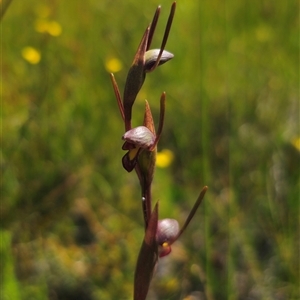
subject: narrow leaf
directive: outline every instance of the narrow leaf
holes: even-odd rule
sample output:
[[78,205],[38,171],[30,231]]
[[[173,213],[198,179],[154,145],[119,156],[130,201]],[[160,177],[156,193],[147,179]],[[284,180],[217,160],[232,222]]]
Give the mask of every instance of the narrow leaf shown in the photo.
[[178,239],[180,236],[185,230],[194,216],[198,208],[202,202],[203,199],[208,188],[207,186],[204,186],[197,199],[185,222],[178,235],[174,240],[174,241]]
[[113,86],[113,87],[117,101],[118,105],[123,121],[125,120],[124,113],[124,108],[123,106],[121,97],[119,89],[116,81],[114,77],[113,73],[111,73],[110,76]]
[[150,70],[147,71],[149,72],[154,71],[159,64],[160,60],[167,42],[167,41],[171,27],[175,13],[176,7],[176,2],[172,2],[174,3],[172,4],[169,16],[165,30],[164,36],[162,42],[160,49],[160,51],[157,59],[156,62]]
[[150,27],[149,38],[148,38],[146,50],[148,50],[150,48],[152,41],[153,36],[155,31],[158,20],[160,14],[161,6],[158,6],[155,13],[152,21],[150,25]]

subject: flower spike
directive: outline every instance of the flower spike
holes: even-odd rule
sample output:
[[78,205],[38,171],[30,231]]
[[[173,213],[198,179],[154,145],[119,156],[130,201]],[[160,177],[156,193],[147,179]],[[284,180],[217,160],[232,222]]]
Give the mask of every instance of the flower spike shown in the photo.
[[153,71],[159,66],[165,63],[174,57],[173,54],[165,50],[176,8],[176,2],[174,2],[171,7],[163,38],[159,49],[150,49],[162,7],[158,6],[154,14],[152,21],[145,31],[136,52],[131,66],[128,72],[122,97],[117,83],[113,74],[109,74],[117,101],[120,113],[125,126],[125,132],[122,137],[124,142],[122,148],[127,151],[122,160],[122,164],[125,170],[130,172],[134,169],[139,180],[141,192],[143,218],[144,218],[145,233],[137,261],[134,278],[134,300],[145,300],[149,289],[150,284],[158,259],[167,255],[171,252],[171,245],[183,234],[196,212],[203,199],[208,188],[206,185],[200,193],[181,230],[178,222],[174,219],[166,219],[158,220],[158,202],[152,211],[152,185],[156,163],[157,145],[160,139],[164,125],[166,98],[166,92],[162,93],[160,99],[160,110],[158,127],[155,126],[149,103],[145,99],[145,106],[143,124],[132,128],[132,110],[134,103],[148,73]]

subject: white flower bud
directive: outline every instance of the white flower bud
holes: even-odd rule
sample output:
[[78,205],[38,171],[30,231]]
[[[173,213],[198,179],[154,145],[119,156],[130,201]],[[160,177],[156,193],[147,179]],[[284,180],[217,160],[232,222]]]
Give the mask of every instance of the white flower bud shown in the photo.
[[155,141],[155,137],[154,135],[147,127],[143,126],[140,126],[133,128],[126,132],[123,136],[123,140],[135,145],[136,147],[140,147],[145,149],[149,148],[153,145]]
[[[160,49],[154,49],[146,51],[145,56],[145,67],[144,67],[146,72],[150,70],[151,70],[157,59],[160,51]],[[161,65],[173,58],[174,56],[173,54],[165,50],[164,50],[161,57],[158,65]]]
[[170,243],[174,242],[180,230],[178,222],[174,219],[170,219],[166,218],[168,219],[163,219],[158,221],[157,232],[156,237],[157,243],[160,245],[164,245],[162,244],[171,242]]

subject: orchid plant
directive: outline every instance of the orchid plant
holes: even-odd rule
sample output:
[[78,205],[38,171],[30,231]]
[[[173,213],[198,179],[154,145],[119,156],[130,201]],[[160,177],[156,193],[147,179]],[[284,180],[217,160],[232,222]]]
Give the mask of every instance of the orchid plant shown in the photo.
[[183,233],[192,219],[201,203],[208,188],[204,186],[197,199],[184,224],[181,228],[176,220],[172,219],[165,219],[159,220],[158,215],[159,207],[157,202],[152,210],[152,198],[151,189],[155,168],[157,147],[163,128],[165,112],[166,94],[167,93],[163,92],[160,99],[160,115],[157,130],[155,128],[154,122],[149,103],[145,100],[145,107],[143,124],[136,127],[132,127],[132,108],[139,92],[146,78],[146,74],[152,72],[159,66],[172,59],[174,55],[165,49],[176,8],[176,2],[174,2],[171,7],[160,49],[150,49],[153,37],[161,10],[160,5],[156,10],[152,22],[146,29],[137,50],[132,64],[128,72],[122,99],[122,97],[116,81],[113,74],[110,75],[118,105],[125,127],[125,132],[122,138],[124,142],[122,149],[127,151],[122,160],[122,164],[125,170],[129,172],[135,170],[141,186],[142,211],[144,219],[145,234],[136,265],[134,283],[134,300],[142,300],[146,299],[150,284],[158,259],[171,253],[171,246]]

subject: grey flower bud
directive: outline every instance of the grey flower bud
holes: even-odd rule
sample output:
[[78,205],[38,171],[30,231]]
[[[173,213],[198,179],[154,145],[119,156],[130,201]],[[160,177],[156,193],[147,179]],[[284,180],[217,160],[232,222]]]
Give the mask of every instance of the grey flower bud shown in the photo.
[[137,147],[140,147],[145,149],[149,148],[153,145],[155,141],[155,137],[154,135],[147,127],[143,126],[138,126],[128,131],[123,135],[122,139],[128,142],[133,144]]
[[162,244],[171,242],[170,243],[174,242],[179,232],[179,226],[178,222],[174,219],[170,219],[166,218],[158,221],[156,238],[159,245],[164,245]]
[[[157,59],[160,51],[160,49],[153,49],[145,52],[145,65],[144,67],[146,72],[150,70],[156,62]],[[174,56],[173,54],[165,50],[164,50],[161,57],[158,65],[161,65],[173,58]]]

